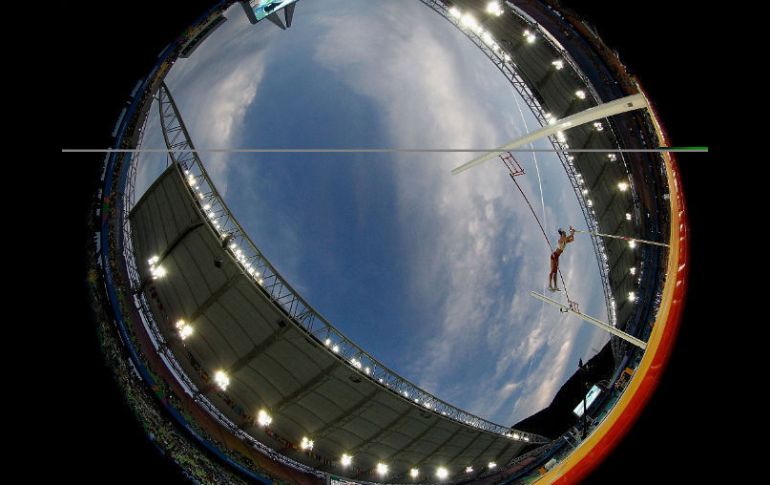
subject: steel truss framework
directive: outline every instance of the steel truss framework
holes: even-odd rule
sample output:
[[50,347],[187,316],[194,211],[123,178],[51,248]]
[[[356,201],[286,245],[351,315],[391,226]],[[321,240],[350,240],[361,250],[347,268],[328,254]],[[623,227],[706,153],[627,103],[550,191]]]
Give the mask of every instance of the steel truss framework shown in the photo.
[[[535,97],[527,84],[517,72],[514,59],[494,43],[487,42],[471,28],[463,28],[461,19],[452,15],[448,7],[441,0],[419,0],[424,4],[440,15],[464,34],[490,59],[506,78],[520,96],[542,126],[548,125],[547,112]],[[588,205],[583,193],[583,182],[574,164],[574,157],[568,154],[569,144],[558,140],[554,135],[549,140],[561,162],[573,188],[587,224],[591,232],[598,232],[598,221],[594,209]],[[616,305],[609,281],[610,270],[606,248],[601,238],[592,235],[591,240],[595,252],[603,289],[609,322],[613,326],[617,326]],[[530,26],[542,33],[554,50],[562,56],[588,89],[596,104],[600,103],[598,95],[592,85],[577,67],[573,60],[558,42],[543,30],[510,2],[506,2],[513,13]],[[617,154],[622,157],[622,152]]]
[[[123,248],[122,254],[126,262],[131,288],[134,292],[133,303],[138,312],[146,331],[155,350],[166,363],[170,371],[174,374],[178,381],[192,399],[235,436],[244,440],[257,450],[286,465],[306,473],[312,474],[320,478],[325,478],[325,474],[315,469],[277,453],[256,439],[234,423],[215,406],[197,387],[186,374],[176,359],[169,344],[164,337],[151,310],[144,292],[138,291],[143,285],[136,261],[133,246],[132,230],[129,220],[129,214],[135,203],[135,179],[140,153],[129,153],[125,162],[129,165],[123,196],[122,212]],[[137,146],[141,145],[147,118],[140,129]]]
[[208,222],[227,246],[227,252],[256,283],[260,285],[270,298],[291,320],[339,355],[362,375],[413,401],[414,405],[475,428],[505,436],[515,440],[536,444],[545,444],[551,440],[535,434],[515,430],[489,421],[453,406],[409,382],[377,360],[346,337],[304,300],[280,275],[254,244],[232,214],[212,183],[196,151],[174,101],[166,85],[162,83],[157,96],[162,131],[173,163],[178,164],[183,171],[191,192],[197,197]]

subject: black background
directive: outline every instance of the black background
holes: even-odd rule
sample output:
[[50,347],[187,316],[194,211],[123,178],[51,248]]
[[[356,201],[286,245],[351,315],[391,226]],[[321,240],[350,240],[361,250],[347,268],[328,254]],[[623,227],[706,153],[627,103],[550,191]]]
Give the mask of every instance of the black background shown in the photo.
[[[65,462],[59,470],[65,476],[115,483],[177,483],[183,480],[174,467],[156,451],[130,413],[102,361],[85,291],[85,264],[83,248],[88,235],[85,227],[89,200],[95,190],[103,155],[61,154],[66,187],[64,218],[52,222],[63,225],[66,235],[63,280],[72,292],[72,323],[61,331],[60,348],[66,349],[66,366],[80,379],[65,384],[67,396],[58,409],[60,431],[72,439],[59,443]],[[709,280],[706,258],[709,248],[706,218],[718,203],[706,196],[707,177],[714,164],[710,154],[678,155],[690,219],[691,241],[690,280],[684,317],[672,357],[656,393],[629,434],[604,463],[584,482],[589,484],[685,481],[711,475],[711,463],[693,462],[683,454],[683,443],[709,443],[704,420],[705,408],[714,405],[710,377],[715,369],[707,349],[714,344],[714,333],[705,310]],[[144,1],[108,2],[89,1],[60,3],[59,34],[54,47],[60,52],[58,89],[60,97],[59,124],[62,148],[108,148],[111,144],[110,132],[136,81],[147,74],[159,52],[211,3],[198,1]],[[607,45],[618,50],[625,65],[640,78],[666,126],[673,146],[700,146],[712,143],[708,114],[701,104],[708,56],[715,46],[713,13],[694,2],[608,2],[572,0],[564,3],[592,22]],[[301,4],[294,20],[301,22]]]

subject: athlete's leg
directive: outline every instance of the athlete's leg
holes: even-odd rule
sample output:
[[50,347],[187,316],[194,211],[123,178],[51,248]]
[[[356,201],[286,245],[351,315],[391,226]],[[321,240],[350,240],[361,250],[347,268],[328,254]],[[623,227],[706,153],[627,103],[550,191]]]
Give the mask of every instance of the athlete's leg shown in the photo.
[[551,271],[553,282],[553,288],[558,291],[558,279],[557,279],[559,264],[559,258],[560,254],[557,250],[553,254],[551,261],[552,263],[551,267]]
[[556,252],[551,254],[550,262],[549,285],[549,289],[554,289],[556,282],[556,276],[558,269],[558,256]]

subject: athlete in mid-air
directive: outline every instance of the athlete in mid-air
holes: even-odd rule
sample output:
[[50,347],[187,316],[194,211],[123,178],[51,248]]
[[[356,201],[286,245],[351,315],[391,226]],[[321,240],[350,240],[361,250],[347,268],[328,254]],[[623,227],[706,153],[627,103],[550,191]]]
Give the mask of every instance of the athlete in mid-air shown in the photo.
[[574,240],[575,229],[570,225],[570,232],[569,237],[563,229],[557,229],[560,235],[556,250],[552,253],[550,258],[551,264],[551,268],[549,276],[549,290],[554,291],[561,291],[558,287],[557,280],[559,265],[559,257],[564,250],[567,244],[573,242]]

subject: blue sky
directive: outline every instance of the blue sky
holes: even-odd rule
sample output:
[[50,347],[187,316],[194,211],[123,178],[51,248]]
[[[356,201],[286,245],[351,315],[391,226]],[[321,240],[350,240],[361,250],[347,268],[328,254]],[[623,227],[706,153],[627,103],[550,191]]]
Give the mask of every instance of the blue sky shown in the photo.
[[[232,211],[269,260],[303,296],[341,331],[389,367],[440,398],[500,424],[509,425],[547,406],[560,386],[574,372],[579,358],[587,359],[607,341],[607,335],[530,297],[529,290],[545,290],[550,255],[536,222],[500,162],[491,162],[454,177],[448,171],[473,156],[459,153],[385,154],[215,154],[203,155],[204,163]],[[250,25],[238,4],[226,11],[227,21],[188,59],[179,59],[166,79],[197,148],[461,148],[498,146],[538,126],[535,118],[495,66],[452,25],[415,0],[369,1],[316,0],[298,3],[291,29],[284,32],[267,22]],[[551,235],[569,224],[584,227],[578,203],[555,154],[521,154],[519,158],[528,175],[518,178]],[[585,312],[607,321],[597,266],[589,239],[578,237],[562,258],[562,267],[570,293]],[[140,163],[138,186],[141,192],[165,165],[165,155],[143,154]],[[153,109],[143,144],[144,148],[164,148],[156,113]],[[534,146],[548,149],[547,141]]]

